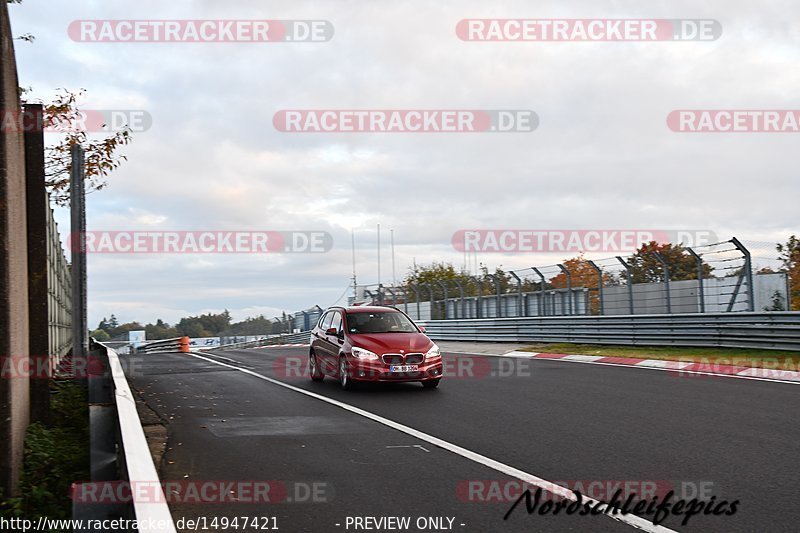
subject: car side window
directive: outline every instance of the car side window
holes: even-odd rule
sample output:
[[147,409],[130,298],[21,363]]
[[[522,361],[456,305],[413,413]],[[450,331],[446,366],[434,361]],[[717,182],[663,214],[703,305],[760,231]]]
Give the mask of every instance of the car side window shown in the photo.
[[331,312],[326,313],[320,323],[320,328],[324,331],[325,331],[331,327],[331,323],[333,318],[333,315],[336,313],[331,311]]
[[342,318],[341,313],[337,312],[334,312],[334,315],[333,320],[330,327],[335,328],[337,332],[337,334],[341,332],[342,330]]

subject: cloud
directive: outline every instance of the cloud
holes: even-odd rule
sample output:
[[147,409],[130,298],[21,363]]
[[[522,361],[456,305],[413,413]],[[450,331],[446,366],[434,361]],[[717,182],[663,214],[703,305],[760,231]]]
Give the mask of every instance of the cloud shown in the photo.
[[[213,229],[322,230],[334,235],[335,249],[326,255],[216,256],[93,256],[90,261],[90,323],[113,312],[122,320],[174,319],[206,310],[232,309],[237,320],[261,309],[289,311],[333,303],[352,277],[350,229],[355,229],[358,280],[377,282],[375,224],[395,231],[398,278],[412,262],[465,261],[450,245],[451,234],[462,228],[670,228],[711,229],[721,236],[781,241],[796,224],[795,135],[696,135],[671,133],[664,122],[670,110],[685,108],[796,108],[800,32],[792,23],[800,7],[786,0],[756,5],[741,1],[647,3],[624,1],[601,6],[589,1],[546,5],[510,0],[501,6],[474,1],[434,5],[419,1],[393,2],[159,2],[113,3],[84,0],[28,0],[10,9],[15,33],[34,32],[36,43],[17,43],[21,82],[46,99],[56,87],[88,88],[87,108],[147,109],[154,125],[123,150],[130,160],[110,178],[110,188],[89,197],[89,229]],[[217,18],[330,19],[336,36],[326,44],[85,44],[69,41],[65,27],[78,18]],[[276,110],[305,108],[534,109],[542,121],[535,132],[511,134],[292,134],[276,132],[271,123]],[[469,43],[455,38],[455,24],[460,18],[481,17],[715,18],[723,24],[723,37],[714,42],[602,43]],[[479,260],[512,269],[564,258],[486,254]],[[383,281],[391,270],[389,247],[383,250]],[[60,212],[62,229],[69,219]]]

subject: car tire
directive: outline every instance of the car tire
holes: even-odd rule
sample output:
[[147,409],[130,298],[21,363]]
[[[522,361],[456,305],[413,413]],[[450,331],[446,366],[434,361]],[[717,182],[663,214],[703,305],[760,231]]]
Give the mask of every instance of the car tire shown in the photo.
[[312,380],[316,382],[320,382],[324,380],[324,375],[319,368],[317,361],[316,354],[311,352],[309,356],[309,374]]
[[342,356],[339,360],[339,377],[341,388],[344,390],[351,390],[353,387],[353,383],[349,375],[349,371],[347,368],[346,359]]
[[433,379],[435,380],[431,380],[423,381],[422,384],[425,389],[434,389],[438,387],[440,380],[441,379]]

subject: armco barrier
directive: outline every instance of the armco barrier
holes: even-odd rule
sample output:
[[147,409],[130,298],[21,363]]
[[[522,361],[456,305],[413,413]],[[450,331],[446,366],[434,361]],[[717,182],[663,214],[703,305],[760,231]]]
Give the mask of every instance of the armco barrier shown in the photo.
[[155,341],[149,342],[137,348],[135,353],[153,353],[176,352],[183,352],[185,353],[189,351],[189,337],[183,336],[185,337],[180,337]]
[[217,350],[255,348],[273,345],[290,344],[306,344],[310,343],[310,331],[304,331],[299,333],[283,334],[269,337],[252,341],[223,345],[213,349]]
[[[107,520],[117,519],[134,520],[141,524],[140,528],[131,530],[135,533],[154,530],[148,524],[158,524],[158,532],[175,533],[175,528],[161,484],[155,484],[159,479],[136,407],[136,401],[126,379],[120,359],[115,351],[91,339],[89,356],[92,364],[88,365],[88,392],[90,423],[90,482],[73,485],[73,517],[79,520]],[[110,502],[82,501],[74,495],[87,493],[94,494],[97,487],[84,487],[87,483],[104,485],[126,482],[133,486],[144,483],[154,492],[146,503],[134,497],[128,502]]]
[[740,312],[736,313],[609,316],[537,317],[422,321],[429,336],[436,340],[505,342],[559,342],[595,344],[756,348],[790,350],[800,350],[800,312],[776,312],[762,313]]

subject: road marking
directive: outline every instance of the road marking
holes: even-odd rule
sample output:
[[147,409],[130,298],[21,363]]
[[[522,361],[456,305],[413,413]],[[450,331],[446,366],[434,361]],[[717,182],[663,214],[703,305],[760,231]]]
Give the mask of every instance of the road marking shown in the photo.
[[[467,449],[439,438],[381,416],[340,401],[306,390],[244,368],[234,366],[190,352],[193,357],[236,370],[273,384],[319,400],[369,419],[391,428],[399,431],[509,476],[551,493],[573,501],[577,500],[575,493],[571,490]],[[674,530],[661,526],[657,526],[645,519],[632,514],[625,515],[617,514],[605,514],[610,518],[650,533],[678,533]],[[599,501],[582,495],[584,501],[596,505]]]
[[430,451],[423,446],[421,445],[391,445],[385,447],[389,449],[400,448],[415,448],[420,449],[428,453],[430,453]]
[[213,353],[209,353],[205,355],[216,357],[215,358],[223,360],[242,367],[242,368],[246,368],[250,369],[254,368],[254,367],[246,365],[244,363]]
[[664,360],[648,360],[635,364],[623,364],[597,361],[593,360],[584,360],[584,357],[597,357],[601,360],[607,356],[590,356],[566,355],[558,358],[534,357],[541,354],[534,352],[526,352],[514,351],[501,354],[462,352],[443,350],[444,355],[465,355],[504,358],[519,358],[537,361],[560,362],[575,363],[652,370],[711,376],[742,379],[747,380],[800,385],[800,381],[795,381],[783,379],[749,375],[757,370],[764,372],[764,369],[749,369],[739,374],[728,374],[682,369],[695,363]]

